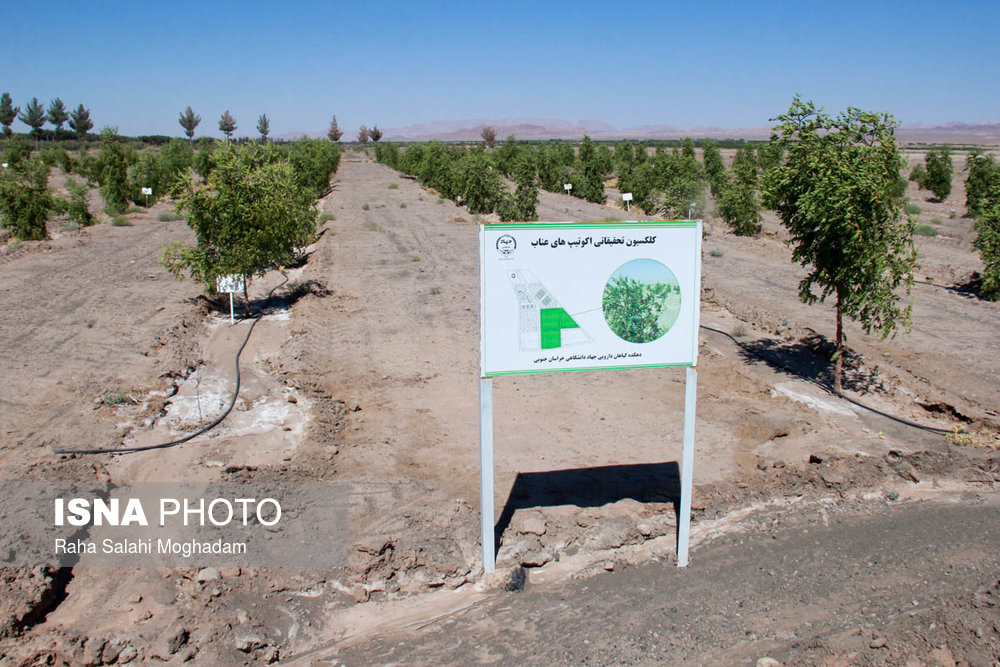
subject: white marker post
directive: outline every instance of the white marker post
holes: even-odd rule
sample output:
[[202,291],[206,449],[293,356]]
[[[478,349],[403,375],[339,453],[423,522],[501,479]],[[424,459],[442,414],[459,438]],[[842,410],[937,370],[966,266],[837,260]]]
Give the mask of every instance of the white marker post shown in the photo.
[[148,199],[153,193],[153,189],[150,187],[142,187],[141,192],[145,197],[145,204],[148,209]]
[[[481,224],[480,233],[481,310],[480,315],[480,450],[482,563],[486,574],[495,570],[494,451],[492,377],[508,375],[622,369],[678,367],[686,368],[682,455],[680,464],[681,492],[678,527],[677,566],[687,566],[689,557],[691,496],[692,492],[697,384],[698,333],[700,310],[702,221],[683,220],[664,222],[523,223]],[[643,314],[657,323],[655,332],[631,330],[617,305],[622,299],[604,296],[638,288],[659,295]]]
[[233,293],[244,291],[245,287],[245,280],[243,275],[239,274],[230,274],[232,275],[221,276],[217,278],[217,292],[229,294],[231,316],[231,324],[235,324],[234,313],[234,308]]
[[633,198],[633,193],[629,192],[630,193],[622,193],[622,200],[626,203],[626,207],[627,211],[630,211],[630,207],[629,205]]
[[564,189],[566,192],[566,194],[570,194],[570,192],[573,188],[572,183],[565,183],[564,185]]

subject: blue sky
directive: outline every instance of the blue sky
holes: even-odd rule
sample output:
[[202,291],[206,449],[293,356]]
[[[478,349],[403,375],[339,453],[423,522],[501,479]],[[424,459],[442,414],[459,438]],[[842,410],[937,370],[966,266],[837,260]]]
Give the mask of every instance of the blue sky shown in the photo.
[[891,112],[904,123],[1000,121],[1000,58],[996,47],[1000,2],[694,2],[379,2],[74,2],[51,1],[43,3],[4,2],[0,8],[0,91],[9,91],[19,107],[35,96],[45,104],[59,96],[68,106],[87,105],[97,126],[115,125],[125,134],[182,134],[177,115],[189,104],[203,117],[197,134],[218,136],[218,117],[228,108],[240,123],[236,135],[253,135],[259,114],[269,115],[272,136],[292,132],[324,132],[333,113],[352,139],[360,123],[388,128],[442,119],[497,118],[508,116],[603,120],[618,128],[640,125],[755,127],[786,110],[796,91],[834,113],[850,105]]

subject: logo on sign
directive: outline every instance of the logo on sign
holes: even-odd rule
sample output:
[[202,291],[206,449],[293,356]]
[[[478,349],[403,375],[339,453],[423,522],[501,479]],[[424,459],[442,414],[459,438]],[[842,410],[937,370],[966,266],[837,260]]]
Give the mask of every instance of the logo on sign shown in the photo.
[[510,257],[516,249],[517,245],[516,240],[511,236],[507,234],[504,234],[497,239],[496,248],[502,257]]

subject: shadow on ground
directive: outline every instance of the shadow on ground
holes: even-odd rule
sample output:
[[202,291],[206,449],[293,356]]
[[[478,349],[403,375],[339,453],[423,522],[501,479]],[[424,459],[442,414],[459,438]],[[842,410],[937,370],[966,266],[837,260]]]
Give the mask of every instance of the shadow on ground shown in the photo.
[[671,462],[618,465],[523,473],[518,473],[507,501],[495,527],[495,544],[500,545],[502,536],[517,510],[562,505],[574,505],[578,507],[599,507],[625,499],[632,499],[642,503],[673,503],[675,515],[680,507],[680,479],[678,462]]

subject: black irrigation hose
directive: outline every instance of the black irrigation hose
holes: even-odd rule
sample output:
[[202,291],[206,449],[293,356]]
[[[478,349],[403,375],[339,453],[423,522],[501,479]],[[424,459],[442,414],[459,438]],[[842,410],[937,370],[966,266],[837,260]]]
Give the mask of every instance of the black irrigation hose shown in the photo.
[[[236,382],[232,397],[227,407],[221,415],[209,424],[180,439],[168,442],[151,445],[115,448],[79,449],[53,449],[54,453],[59,455],[78,454],[100,454],[131,453],[170,448],[187,442],[209,431],[220,424],[230,413],[234,407],[241,387],[240,357],[249,340],[253,330],[264,314],[263,305],[254,317],[245,337],[235,356]],[[268,293],[265,302],[270,299],[276,289],[288,282],[287,274],[281,283],[272,288]]]
[[727,332],[705,325],[700,325],[701,328],[726,336],[742,349],[769,364],[776,365],[786,371],[808,381],[822,389],[851,403],[865,410],[897,422],[901,424],[929,432],[940,434],[946,434],[965,433],[965,431],[957,431],[924,425],[883,411],[865,404],[838,391],[825,384],[804,376],[790,367],[775,360],[767,358],[738,340]]

